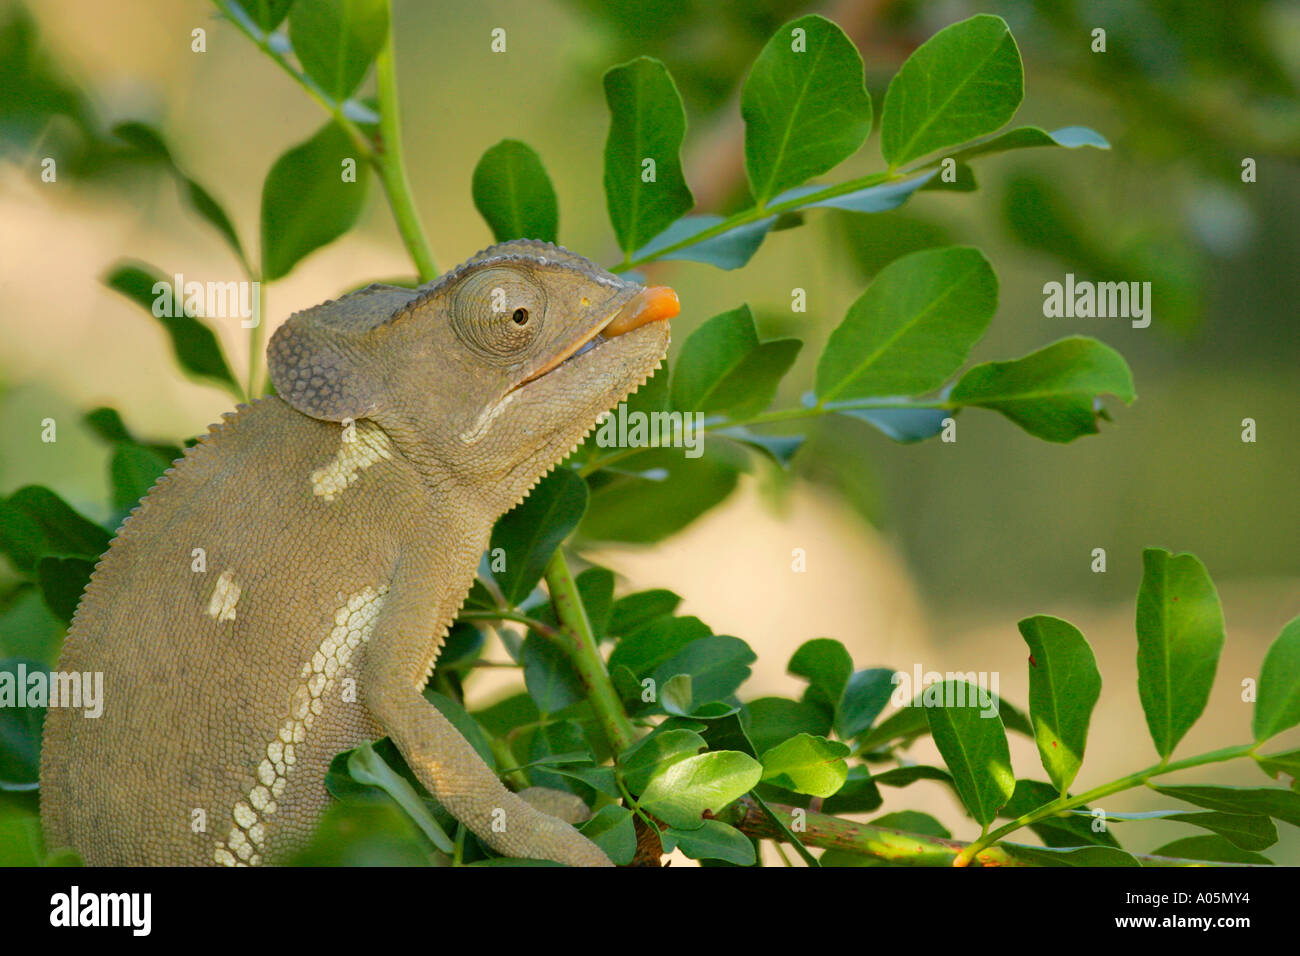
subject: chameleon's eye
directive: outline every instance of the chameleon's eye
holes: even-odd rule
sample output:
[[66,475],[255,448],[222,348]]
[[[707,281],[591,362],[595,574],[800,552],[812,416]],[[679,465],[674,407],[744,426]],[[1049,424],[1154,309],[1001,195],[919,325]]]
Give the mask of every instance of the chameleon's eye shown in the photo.
[[471,349],[484,358],[515,362],[536,341],[544,322],[546,299],[545,291],[524,268],[490,267],[469,274],[458,282],[451,299],[451,320],[458,337]]

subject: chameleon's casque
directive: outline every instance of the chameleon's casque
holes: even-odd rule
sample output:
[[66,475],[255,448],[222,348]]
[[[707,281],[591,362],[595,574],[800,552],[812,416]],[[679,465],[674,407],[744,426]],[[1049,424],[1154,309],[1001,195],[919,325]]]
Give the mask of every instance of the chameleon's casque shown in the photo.
[[96,569],[67,636],[59,670],[104,673],[104,714],[93,720],[74,709],[52,709],[45,720],[40,804],[48,848],[71,846],[90,864],[254,864],[274,861],[304,844],[330,798],[322,780],[335,753],[389,735],[423,784],[490,847],[503,854],[607,866],[608,859],[573,827],[506,790],[459,733],[421,694],[448,627],[468,591],[493,524],[582,439],[599,416],[652,375],[665,353],[677,304],[671,289],[641,287],[551,244],[520,240],[491,247],[428,286],[413,290],[376,285],[291,317],[269,342],[269,367],[277,393],[231,413],[166,473],[127,519]]

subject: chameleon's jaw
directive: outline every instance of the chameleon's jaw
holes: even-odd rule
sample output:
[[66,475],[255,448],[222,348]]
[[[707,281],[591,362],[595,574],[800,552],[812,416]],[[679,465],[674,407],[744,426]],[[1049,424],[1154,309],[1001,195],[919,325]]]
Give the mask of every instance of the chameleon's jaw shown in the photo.
[[680,303],[676,292],[668,286],[643,287],[614,312],[593,326],[542,367],[518,383],[511,392],[541,378],[566,363],[579,358],[613,338],[626,334],[650,323],[673,318],[680,312]]

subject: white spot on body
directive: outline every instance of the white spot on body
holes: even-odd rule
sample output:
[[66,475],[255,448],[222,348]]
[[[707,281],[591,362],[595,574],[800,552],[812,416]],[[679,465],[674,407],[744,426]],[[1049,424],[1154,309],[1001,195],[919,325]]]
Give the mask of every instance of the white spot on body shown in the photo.
[[336,676],[345,673],[357,648],[369,640],[384,602],[387,586],[367,588],[342,601],[333,618],[334,627],[299,673],[301,682],[292,688],[287,703],[288,714],[266,746],[265,755],[257,767],[258,784],[249,791],[246,801],[237,802],[232,811],[233,825],[224,841],[217,842],[214,849],[214,862],[225,866],[256,865],[261,864],[261,855],[255,851],[263,848],[266,838],[266,825],[278,809],[277,800],[283,796],[288,776],[296,762],[295,744],[303,743],[316,717],[323,713],[323,699],[337,684]]
[[312,472],[310,478],[314,495],[324,498],[327,502],[331,502],[358,479],[361,472],[379,462],[392,458],[391,444],[385,433],[376,425],[366,420],[356,423],[355,439],[342,443],[333,460]]
[[227,569],[219,577],[208,604],[207,613],[219,622],[232,621],[236,619],[236,606],[241,594],[241,587],[235,582],[233,569]]

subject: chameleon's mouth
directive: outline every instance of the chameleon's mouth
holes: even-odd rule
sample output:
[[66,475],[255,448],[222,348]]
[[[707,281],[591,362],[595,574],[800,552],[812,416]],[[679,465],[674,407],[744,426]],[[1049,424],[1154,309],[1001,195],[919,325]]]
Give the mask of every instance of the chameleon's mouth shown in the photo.
[[538,379],[562,365],[587,353],[607,341],[653,322],[674,318],[680,312],[680,303],[676,292],[668,286],[654,286],[643,288],[603,322],[599,323],[562,353],[517,385],[516,389]]

